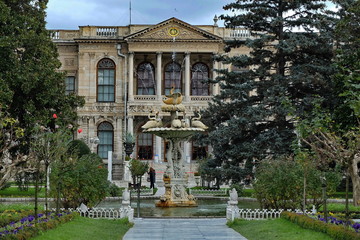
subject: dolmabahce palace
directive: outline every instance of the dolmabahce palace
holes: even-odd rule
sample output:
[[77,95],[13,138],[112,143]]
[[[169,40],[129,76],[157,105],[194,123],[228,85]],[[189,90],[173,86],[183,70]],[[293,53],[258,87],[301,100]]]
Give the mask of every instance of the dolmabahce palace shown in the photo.
[[[249,53],[249,49],[245,47],[237,48],[225,53],[224,48],[226,42],[234,39],[243,40],[250,37],[250,32],[243,28],[230,29],[219,27],[215,16],[213,25],[192,25],[176,18],[172,18],[153,25],[103,26],[81,26],[75,30],[52,30],[52,38],[57,47],[60,60],[62,64],[61,71],[66,72],[66,94],[76,94],[85,98],[85,105],[77,110],[79,127],[82,131],[77,132],[76,139],[82,139],[108,164],[109,151],[111,151],[112,180],[120,182],[129,177],[124,176],[125,156],[123,143],[126,133],[131,133],[135,138],[135,145],[133,149],[132,157],[144,160],[150,160],[151,164],[159,173],[166,161],[166,154],[167,142],[161,138],[151,134],[142,132],[142,126],[159,111],[163,103],[162,99],[172,91],[181,92],[183,97],[183,103],[186,108],[183,119],[198,117],[195,113],[200,110],[206,108],[213,95],[218,94],[220,90],[218,84],[204,83],[205,78],[215,79],[217,74],[214,69],[228,69],[232,71],[240,71],[245,70],[214,61],[214,55],[225,54],[232,56]],[[206,156],[207,152],[211,150],[211,146],[201,146],[192,141],[183,143],[184,152],[183,156],[187,171],[191,173],[195,171],[196,161]],[[162,121],[166,126],[166,119],[170,117],[162,113]],[[163,177],[158,174],[157,179]]]

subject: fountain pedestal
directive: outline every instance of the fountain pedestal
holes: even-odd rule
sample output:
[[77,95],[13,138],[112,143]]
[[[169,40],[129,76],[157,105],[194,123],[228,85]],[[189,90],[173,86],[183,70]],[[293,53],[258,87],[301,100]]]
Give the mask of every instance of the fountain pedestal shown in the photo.
[[161,196],[159,201],[156,202],[156,206],[161,207],[181,207],[198,206],[193,196],[186,193],[187,182],[185,172],[185,167],[183,155],[183,150],[181,147],[181,142],[188,140],[191,136],[197,132],[203,132],[204,129],[194,127],[190,127],[184,118],[181,121],[178,117],[178,112],[185,112],[185,107],[181,104],[177,103],[177,104],[162,105],[162,111],[166,112],[170,112],[171,119],[170,123],[171,127],[156,127],[148,128],[142,132],[151,133],[169,141],[169,148],[166,153],[167,163],[167,168],[163,178],[165,185],[165,194]]

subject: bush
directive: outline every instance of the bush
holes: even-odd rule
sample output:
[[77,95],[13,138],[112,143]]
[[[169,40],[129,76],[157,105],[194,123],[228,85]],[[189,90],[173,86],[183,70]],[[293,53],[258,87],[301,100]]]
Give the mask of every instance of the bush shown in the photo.
[[344,226],[340,225],[336,225],[323,222],[316,219],[313,219],[307,216],[294,213],[286,212],[282,212],[281,217],[299,225],[300,226],[306,229],[310,229],[315,231],[322,232],[327,234],[331,237],[337,240],[360,240],[360,234],[350,230],[346,229]]
[[52,171],[50,176],[51,180],[51,195],[57,198],[59,190],[61,197],[63,206],[66,208],[74,208],[79,207],[81,203],[83,203],[90,207],[95,205],[106,197],[106,191],[108,187],[107,174],[107,169],[105,168],[101,158],[95,153],[85,155],[80,158],[73,161],[61,162],[55,163],[52,167]]
[[110,195],[112,197],[117,197],[122,195],[122,189],[115,184],[113,183],[109,183],[108,191],[108,195]]
[[[254,184],[255,195],[260,203],[262,208],[287,209],[294,209],[302,207],[303,195],[303,181],[306,169],[306,179],[307,185],[306,192],[309,198],[313,199],[311,203],[315,205],[318,209],[322,201],[321,177],[324,173],[316,169],[315,165],[307,164],[305,168],[299,163],[292,158],[283,157],[278,159],[272,159],[268,161],[261,162],[256,174],[256,180]],[[332,170],[325,173],[327,181],[327,194],[331,193],[335,191],[336,187],[340,180],[340,174]]]
[[70,142],[68,146],[68,152],[70,155],[74,155],[78,157],[79,158],[83,156],[91,153],[91,151],[87,144],[84,141],[80,140],[74,140]]
[[242,184],[232,184],[230,187],[229,191],[231,191],[234,187],[237,192],[238,194],[238,196],[242,196],[243,194],[243,189],[244,191],[243,186]]

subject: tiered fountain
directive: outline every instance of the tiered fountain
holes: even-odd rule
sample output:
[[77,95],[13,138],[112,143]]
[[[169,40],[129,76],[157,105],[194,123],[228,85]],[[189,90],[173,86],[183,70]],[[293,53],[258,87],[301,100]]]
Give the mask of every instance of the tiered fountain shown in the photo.
[[181,93],[174,93],[174,89],[172,89],[169,94],[163,101],[165,104],[160,108],[164,112],[169,112],[171,117],[170,127],[163,127],[162,122],[157,113],[152,119],[149,114],[149,121],[142,126],[144,132],[154,134],[168,141],[169,143],[169,147],[166,153],[167,163],[167,168],[163,178],[165,185],[165,194],[161,196],[159,201],[156,202],[156,206],[161,207],[182,207],[197,206],[197,203],[192,195],[187,194],[186,189],[185,164],[184,166],[183,150],[181,147],[181,142],[187,141],[191,136],[198,132],[203,132],[207,127],[201,122],[199,117],[191,119],[191,125],[185,117],[179,120],[179,113],[185,113],[185,108],[182,102],[182,97]]

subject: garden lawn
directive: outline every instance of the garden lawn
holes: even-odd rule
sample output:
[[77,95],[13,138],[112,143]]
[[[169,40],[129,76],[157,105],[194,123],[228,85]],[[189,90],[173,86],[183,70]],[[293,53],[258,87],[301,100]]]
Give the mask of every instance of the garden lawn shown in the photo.
[[[327,210],[330,212],[334,211],[335,212],[344,212],[345,210],[345,203],[328,203],[327,206]],[[349,203],[349,211],[352,212],[360,212],[360,206],[355,206],[351,203]],[[323,211],[323,207],[324,206],[320,207],[319,211]]]
[[279,219],[263,220],[254,220],[250,221],[246,220],[238,219],[233,222],[228,224],[232,228],[238,232],[249,240],[274,240],[272,239],[281,240],[302,240],[306,239],[317,240],[332,240],[329,236],[323,233],[317,232],[310,230],[304,229],[299,226],[284,219],[278,218]]
[[[15,198],[20,197],[34,197],[35,195],[35,188],[29,188],[28,191],[21,191],[17,188],[19,187],[11,187],[1,190],[0,191],[0,197],[11,197]],[[38,194],[38,197],[42,197],[42,199],[45,195],[45,192],[44,188],[41,188]]]
[[37,240],[100,240],[120,240],[132,225],[132,224],[127,221],[127,219],[118,219],[114,220],[106,219],[94,219],[82,217],[77,217],[72,221],[59,225],[57,228],[49,230],[38,236],[32,239]]

